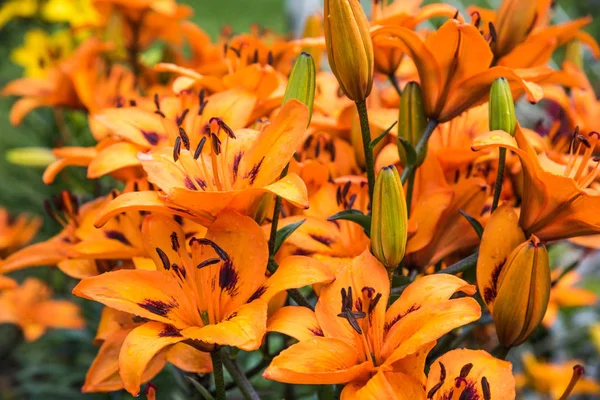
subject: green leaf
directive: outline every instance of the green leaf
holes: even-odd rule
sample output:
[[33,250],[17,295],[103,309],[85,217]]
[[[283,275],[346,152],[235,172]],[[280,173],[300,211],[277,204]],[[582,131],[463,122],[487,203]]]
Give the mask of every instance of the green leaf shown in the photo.
[[[405,150],[406,160],[401,160],[407,165],[415,165],[417,161],[417,154],[415,149],[410,142],[409,142],[405,139],[399,136],[397,137],[398,141],[402,146]],[[400,153],[401,157],[402,159],[402,153],[401,155]]]
[[192,377],[186,374],[185,378],[189,380],[192,384],[205,400],[214,400],[214,398],[207,389],[202,386],[199,382]]
[[459,211],[467,220],[476,232],[477,236],[481,239],[483,232],[484,229],[480,222],[473,217],[471,216],[461,209]]
[[275,241],[274,250],[274,254],[276,254],[282,245],[285,240],[305,222],[305,219],[304,219],[294,223],[286,226],[278,230],[276,234]]
[[345,220],[351,221],[360,225],[368,236],[370,236],[371,217],[368,215],[366,215],[360,211],[352,209],[341,211],[328,218],[328,221]]
[[384,131],[374,139],[373,139],[369,145],[371,149],[371,150],[375,148],[380,141],[391,131],[398,122],[399,121],[395,121],[389,128]]

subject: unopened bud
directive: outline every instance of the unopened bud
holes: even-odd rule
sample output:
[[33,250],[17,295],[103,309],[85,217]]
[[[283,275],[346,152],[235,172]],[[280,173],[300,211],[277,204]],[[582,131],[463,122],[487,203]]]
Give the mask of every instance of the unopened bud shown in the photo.
[[30,167],[46,167],[58,159],[53,153],[51,149],[40,147],[23,147],[13,149],[6,152],[6,160],[10,163]]
[[504,78],[498,78],[493,83],[490,90],[489,107],[489,126],[490,130],[502,130],[513,136],[515,135],[516,127],[516,118],[512,93],[508,81]]
[[[421,89],[419,84],[415,82],[410,82],[406,85],[400,100],[398,131],[398,137],[404,139],[415,148],[424,132],[427,124]],[[400,158],[404,165],[407,165],[407,156],[403,146],[398,140],[398,149]],[[417,165],[421,165],[427,152],[426,149],[418,155]]]
[[492,312],[500,343],[506,347],[514,347],[524,342],[541,322],[547,310],[551,286],[551,279],[548,255],[546,248],[533,234],[530,239],[522,243],[514,249],[508,258],[498,278],[498,291]]
[[310,54],[303,52],[298,57],[295,62],[290,75],[284,96],[282,104],[284,104],[291,99],[296,99],[307,106],[309,110],[309,125],[312,114],[315,93],[316,81],[316,71],[314,62],[312,57]]
[[573,39],[566,44],[565,48],[565,52],[564,61],[568,61],[575,65],[581,69],[583,66],[583,55],[580,41],[576,39]]
[[538,2],[534,1],[510,0],[504,0],[498,10],[494,26],[496,33],[495,41],[491,45],[492,50],[496,58],[500,58],[511,52],[514,48],[525,40],[533,28],[537,18]]
[[371,240],[371,251],[387,269],[390,276],[403,259],[405,254],[408,231],[408,217],[405,196],[400,176],[396,168],[392,165],[381,169],[376,179],[373,198],[370,236]]
[[374,58],[372,41],[369,30],[369,24],[359,0],[325,0],[324,5],[325,29],[325,38],[329,63],[331,68],[339,83],[341,88],[348,98],[356,102],[364,101],[370,93],[373,85]]

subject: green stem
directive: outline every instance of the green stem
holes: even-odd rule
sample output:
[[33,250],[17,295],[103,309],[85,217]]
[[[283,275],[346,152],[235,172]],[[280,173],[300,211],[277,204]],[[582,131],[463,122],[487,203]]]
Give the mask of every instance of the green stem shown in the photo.
[[505,347],[500,344],[493,350],[493,352],[492,353],[494,357],[503,360],[505,360],[510,350],[510,348]]
[[403,95],[402,94],[402,90],[400,87],[396,77],[394,73],[392,73],[388,75],[388,78],[390,82],[395,89],[399,96]]
[[505,166],[506,152],[506,148],[500,148],[499,152],[499,156],[497,174],[494,190],[494,194],[492,206],[491,211],[492,213],[498,206],[503,184]]
[[458,262],[446,268],[435,273],[437,274],[457,274],[469,270],[477,265],[478,256],[478,252],[476,252]]
[[375,180],[374,163],[373,153],[370,146],[371,140],[371,136],[369,123],[367,110],[366,101],[355,102],[359,116],[362,136],[363,148],[365,159],[365,166],[368,180],[369,198],[372,203]]
[[231,376],[233,380],[242,393],[246,400],[260,400],[259,396],[243,372],[242,372],[237,363],[228,356],[224,356],[223,359],[223,363],[225,367]]
[[552,281],[551,286],[552,287],[556,286],[564,276],[570,272],[574,269],[579,265],[579,260],[576,260],[573,262],[564,269],[563,269],[558,277]]
[[[415,147],[415,151],[417,155],[417,159],[424,159],[423,154],[422,153],[426,152],[427,146],[429,139],[437,126],[438,126],[438,122],[434,119],[430,118],[427,124],[424,132],[420,139]],[[406,183],[411,174],[417,169],[418,165],[409,165],[403,170],[401,178],[402,183]]]
[[413,193],[416,174],[416,170],[412,170],[408,177],[407,183],[406,198],[406,203],[408,218],[409,216],[410,218]]
[[[275,200],[274,209],[273,215],[271,223],[270,235],[268,244],[269,254],[270,257],[274,257],[274,252],[276,236],[278,227],[278,223],[281,212],[282,203],[282,199],[280,196],[276,196]],[[282,171],[280,175],[280,179],[284,178],[287,174],[289,167],[289,162]]]
[[222,355],[220,349],[211,352],[211,357],[213,368],[213,374],[216,393],[216,400],[226,400],[225,384],[224,380],[223,367],[223,360]]
[[288,289],[287,292],[291,299],[292,299],[300,306],[306,307],[314,311],[314,309],[312,305],[302,294],[298,289]]

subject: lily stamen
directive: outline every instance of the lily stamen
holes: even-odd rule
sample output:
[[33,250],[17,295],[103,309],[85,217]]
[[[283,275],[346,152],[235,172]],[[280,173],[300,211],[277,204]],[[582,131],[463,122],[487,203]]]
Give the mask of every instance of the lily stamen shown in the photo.
[[580,378],[582,377],[585,372],[585,370],[583,366],[578,364],[573,367],[573,373],[570,381],[567,387],[559,399],[560,400],[566,400],[569,396],[575,387]]

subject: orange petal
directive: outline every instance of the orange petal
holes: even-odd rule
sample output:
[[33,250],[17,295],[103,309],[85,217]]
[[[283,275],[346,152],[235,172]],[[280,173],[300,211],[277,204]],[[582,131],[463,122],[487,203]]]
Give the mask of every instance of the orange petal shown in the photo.
[[31,245],[20,250],[14,253],[0,263],[0,273],[6,273],[29,267],[47,265],[52,266],[67,258],[67,254],[68,250],[71,245],[63,241],[61,236],[56,236],[47,241]]
[[376,400],[380,399],[399,400],[426,400],[426,394],[422,385],[412,377],[402,373],[386,372],[380,370],[365,383],[349,383],[343,390],[341,396],[341,400]]
[[82,279],[86,277],[98,275],[99,271],[95,259],[66,259],[57,263],[57,267],[65,274],[76,279]]
[[[144,149],[148,149],[168,140],[168,134],[165,130],[163,123],[175,125],[174,121],[167,120],[155,113],[134,107],[118,108],[105,109],[98,113],[94,114],[95,119],[117,134],[124,139],[128,140]],[[176,126],[173,127],[176,131]]]
[[153,320],[162,322],[180,327],[186,326],[188,321],[193,321],[192,317],[187,316],[180,302],[185,301],[186,297],[179,285],[171,275],[162,271],[128,270],[119,270],[92,277],[84,278],[73,290],[73,294],[99,302],[115,309]]
[[155,213],[170,215],[177,215],[191,219],[203,225],[208,226],[213,219],[210,215],[204,213],[200,214],[192,213],[184,209],[174,206],[166,204],[159,196],[158,192],[152,191],[142,191],[138,192],[130,192],[122,194],[109,203],[98,213],[97,218],[94,225],[99,228],[115,215],[129,211],[149,211]]
[[130,143],[124,142],[119,142],[102,149],[90,163],[88,169],[87,177],[91,179],[97,178],[118,170],[122,168],[133,167],[141,165],[137,155],[139,151],[138,147]]
[[477,282],[479,291],[491,312],[498,290],[498,280],[503,267],[511,252],[520,244],[525,241],[525,236],[518,224],[518,218],[515,212],[510,205],[504,204],[494,211],[487,223],[482,238],[477,265]]
[[472,296],[476,291],[474,286],[455,276],[447,274],[436,274],[422,277],[413,282],[403,291],[401,296],[387,309],[385,319],[388,330],[403,317],[416,310],[429,306],[434,307],[440,302],[450,299],[451,296],[459,291]]
[[[299,148],[305,132],[309,116],[308,107],[294,99],[284,105],[271,124],[258,134],[252,146],[241,158],[239,165],[239,175],[251,186],[259,187],[268,185],[277,180],[282,170],[292,157],[295,151]],[[242,182],[237,181],[238,185]]]
[[297,343],[282,351],[278,356],[274,358],[270,365],[263,374],[264,378],[281,382],[297,384],[340,384],[367,377],[374,368],[370,361],[360,362],[359,355],[354,347],[342,340],[335,338],[325,338],[319,337]]
[[402,318],[391,327],[385,338],[385,342],[381,351],[386,364],[390,365],[406,356],[414,353],[431,342],[436,340],[448,332],[456,328],[467,324],[478,319],[481,315],[480,305],[473,298],[461,298],[454,300],[441,301],[435,307],[427,307],[412,312]]
[[241,307],[234,313],[224,320],[215,324],[206,325],[202,327],[196,326],[192,326],[184,329],[180,332],[187,338],[200,341],[206,343],[227,346],[233,346],[248,351],[255,350],[259,348],[266,330],[267,306],[266,302],[255,301]]
[[171,326],[152,321],[144,324],[132,330],[127,336],[119,354],[119,370],[123,383],[124,388],[130,393],[135,396],[139,395],[139,390],[144,372],[154,357],[162,350],[166,347],[186,339]]
[[278,309],[273,315],[269,317],[267,324],[267,331],[272,332],[278,332],[292,337],[299,341],[308,340],[318,336],[322,336],[323,332],[320,328],[314,312],[308,308],[296,306],[288,306]]
[[[512,373],[512,364],[507,361],[496,359],[483,350],[456,349],[445,354],[432,363],[427,382],[427,393],[432,393],[433,388],[441,382],[441,365],[443,364],[445,371],[445,378],[442,385],[433,392],[432,400],[441,400],[453,395],[465,394],[468,386],[468,394],[475,398],[488,398],[498,400],[512,400],[516,398],[515,387],[515,380]],[[467,375],[463,378],[463,369],[467,364],[471,365]],[[489,387],[489,391],[484,391],[483,386]]]
[[189,346],[188,344],[178,343],[169,348],[166,355],[167,356],[167,360],[178,368],[184,371],[200,374],[210,373],[213,369],[211,359],[209,353],[203,352]]

